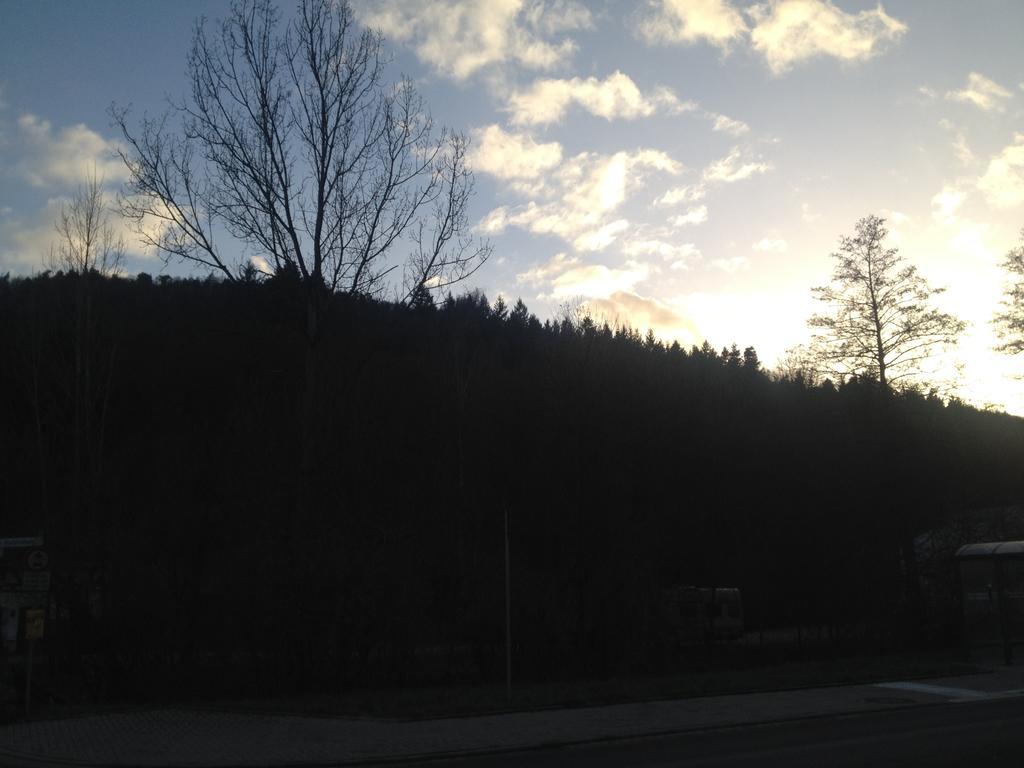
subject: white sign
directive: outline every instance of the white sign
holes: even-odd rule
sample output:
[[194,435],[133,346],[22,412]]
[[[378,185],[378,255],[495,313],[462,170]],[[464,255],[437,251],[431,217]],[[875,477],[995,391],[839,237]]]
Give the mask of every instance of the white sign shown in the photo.
[[0,592],[0,610],[22,607],[37,607],[46,605],[48,601],[48,597],[46,593],[42,592]]
[[43,537],[14,537],[12,538],[0,538],[0,550],[7,548],[32,547],[43,546]]
[[50,587],[50,573],[47,571],[27,571],[23,573],[20,587],[20,591],[25,592],[47,592]]
[[27,555],[25,560],[27,568],[31,571],[41,571],[46,569],[49,562],[48,553],[42,549],[34,549]]

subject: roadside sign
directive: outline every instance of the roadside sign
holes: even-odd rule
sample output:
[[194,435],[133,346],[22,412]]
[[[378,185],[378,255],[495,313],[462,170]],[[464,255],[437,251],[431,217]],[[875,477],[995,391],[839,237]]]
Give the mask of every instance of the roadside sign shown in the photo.
[[45,609],[39,608],[34,608],[25,610],[25,625],[24,634],[25,640],[40,640],[44,637],[45,615]]
[[30,551],[25,558],[25,566],[30,571],[44,571],[47,567],[49,563],[49,558],[46,550],[37,548]]
[[29,643],[30,653],[34,642],[43,638],[45,615],[48,606],[51,583],[50,560],[41,536],[0,538],[0,642],[0,646],[9,653],[17,646],[19,636]]
[[21,571],[15,567],[0,566],[0,591],[12,590],[16,590],[20,587],[21,581]]
[[44,593],[49,591],[50,587],[50,571],[24,571],[21,580],[20,591],[25,592],[37,592]]
[[45,592],[0,592],[0,610],[11,608],[11,609],[22,608],[39,608],[48,604],[48,594]]
[[43,544],[43,537],[10,537],[8,538],[0,538],[0,549],[9,548],[41,547]]
[[2,606],[0,609],[0,645],[6,653],[14,653],[17,646],[17,640],[19,625],[19,617],[20,613],[17,606]]

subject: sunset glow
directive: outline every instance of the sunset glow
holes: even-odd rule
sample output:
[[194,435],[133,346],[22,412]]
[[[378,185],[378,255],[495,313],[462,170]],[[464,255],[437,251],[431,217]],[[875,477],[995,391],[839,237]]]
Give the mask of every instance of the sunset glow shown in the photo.
[[[525,303],[541,318],[554,316],[565,302],[583,302],[597,319],[632,324],[682,344],[754,345],[766,367],[809,337],[805,320],[816,310],[810,289],[829,280],[830,254],[859,218],[873,213],[887,218],[891,240],[933,286],[946,286],[940,305],[970,323],[960,347],[945,360],[937,377],[956,382],[964,400],[1024,414],[1024,360],[993,351],[999,341],[990,323],[1007,280],[1000,264],[1024,224],[1024,65],[1020,44],[1024,5],[996,0],[874,3],[861,0],[772,0],[765,2],[661,0],[639,3],[512,0],[361,0],[356,7],[361,24],[382,30],[394,57],[392,69],[417,81],[437,121],[469,135],[477,190],[471,206],[476,232],[491,238],[495,254],[468,286]],[[91,5],[18,4],[7,6],[0,34],[0,272],[27,274],[41,270],[53,235],[53,213],[93,168],[114,191],[127,178],[105,110],[112,100],[152,113],[185,88],[181,60],[196,14],[218,16],[227,3],[183,3],[154,7],[114,2]],[[129,242],[128,272],[188,272],[180,263],[166,267],[126,229]]]

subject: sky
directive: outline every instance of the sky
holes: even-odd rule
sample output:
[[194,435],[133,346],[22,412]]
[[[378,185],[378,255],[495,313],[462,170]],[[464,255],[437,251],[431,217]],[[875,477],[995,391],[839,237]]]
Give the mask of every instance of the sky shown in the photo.
[[[1006,284],[1001,262],[1024,228],[1024,4],[1016,0],[893,0],[882,5],[858,0],[593,0],[355,0],[359,22],[382,31],[392,58],[389,77],[413,77],[437,121],[469,136],[476,186],[469,213],[477,232],[495,246],[492,257],[467,286],[510,301],[521,297],[539,318],[556,316],[563,305],[583,303],[596,318],[648,329],[684,344],[753,345],[768,367],[809,337],[806,319],[818,310],[810,289],[829,281],[838,240],[870,213],[887,218],[890,242],[933,286],[947,288],[936,303],[970,323],[960,347],[942,359],[941,379],[956,381],[961,398],[1024,416],[1024,356],[1000,355],[991,322]],[[224,16],[227,2],[174,2],[0,0],[0,273],[29,274],[45,268],[56,212],[95,167],[113,195],[126,178],[107,111],[109,104],[132,105],[134,115],[158,113],[186,91],[185,58],[196,18]],[[165,263],[126,232],[129,272],[187,274],[187,265]]]

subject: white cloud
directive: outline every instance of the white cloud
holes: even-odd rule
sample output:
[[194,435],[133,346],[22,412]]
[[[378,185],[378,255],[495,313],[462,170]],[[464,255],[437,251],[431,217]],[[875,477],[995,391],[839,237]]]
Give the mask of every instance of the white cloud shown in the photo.
[[80,123],[55,131],[49,122],[32,114],[23,114],[18,120],[18,135],[22,145],[22,158],[17,167],[22,176],[35,187],[72,186],[82,183],[93,172],[107,183],[114,183],[127,179],[127,170],[117,154],[118,144]]
[[629,326],[641,330],[649,328],[654,330],[658,338],[674,340],[685,346],[691,346],[698,338],[695,323],[675,309],[654,298],[645,297],[629,291],[617,291],[606,297],[589,299],[584,305],[598,323],[606,322],[613,327]]
[[0,223],[0,274],[9,271],[22,273],[45,268],[52,248],[56,245],[56,234],[53,223],[58,215],[61,199],[55,198],[48,201],[45,207],[29,220],[23,217],[7,216]]
[[746,179],[753,175],[764,173],[771,170],[772,166],[768,163],[753,161],[745,161],[744,153],[738,147],[734,147],[727,156],[711,163],[704,172],[703,177],[706,182],[716,182],[729,183]]
[[254,255],[250,257],[250,263],[260,272],[266,275],[271,275],[275,272],[272,267],[265,257],[258,255]]
[[743,256],[738,256],[727,258],[718,258],[708,262],[711,267],[725,272],[730,274],[734,274],[749,267],[749,260]]
[[952,147],[957,160],[963,165],[969,165],[974,162],[975,157],[963,133],[958,133],[954,139]]
[[752,244],[752,249],[756,251],[768,253],[783,253],[788,251],[788,242],[781,238],[766,237]]
[[912,220],[910,216],[900,211],[896,210],[883,208],[879,210],[879,214],[885,221],[888,227],[888,237],[896,247],[904,247],[904,245],[907,233],[904,225],[910,225]]
[[985,195],[989,203],[1000,208],[1010,208],[1024,203],[1024,134],[1019,133],[1014,136],[1014,143],[1004,148],[999,155],[992,158],[985,173],[978,182],[978,187]]
[[949,244],[956,251],[981,265],[992,265],[996,263],[997,257],[993,250],[987,243],[991,228],[989,224],[975,222],[968,220],[960,220],[958,224],[956,233],[951,237]]
[[739,136],[749,131],[749,126],[745,123],[720,114],[709,113],[708,117],[713,120],[713,130],[715,131],[728,133],[733,136]]
[[608,223],[596,229],[584,232],[573,240],[573,245],[576,250],[582,252],[603,250],[613,243],[621,233],[628,229],[630,223],[625,219],[619,219]]
[[657,112],[676,113],[697,109],[696,103],[680,101],[669,88],[657,87],[645,95],[630,77],[617,70],[602,81],[597,78],[546,79],[538,80],[529,89],[512,93],[507,108],[514,124],[550,124],[560,120],[570,105],[576,104],[592,114],[607,120],[647,117]]
[[580,264],[580,260],[577,256],[569,257],[563,252],[559,252],[544,264],[536,265],[525,271],[516,275],[517,283],[525,283],[535,287],[540,285],[557,275]]
[[641,20],[639,27],[639,34],[650,43],[674,43],[689,44],[704,41],[723,49],[728,49],[732,43],[742,38],[748,29],[741,13],[727,0],[657,0],[652,4],[656,9],[655,13]]
[[678,269],[675,264],[681,262],[688,262],[700,258],[701,252],[694,243],[671,243],[656,239],[646,239],[627,242],[622,249],[623,253],[628,256],[658,256],[664,260],[673,262],[672,268]]
[[672,206],[681,203],[689,203],[698,201],[704,198],[706,194],[706,189],[703,183],[673,187],[654,200],[654,206]]
[[558,165],[562,159],[562,147],[556,142],[538,143],[529,135],[505,132],[499,125],[491,125],[473,132],[474,141],[469,157],[469,162],[475,170],[490,174],[502,179],[535,179],[544,172]]
[[563,63],[576,51],[576,45],[571,39],[551,40],[552,35],[591,27],[591,14],[584,4],[567,0],[544,2],[520,0],[359,0],[356,5],[357,17],[364,26],[380,30],[390,39],[411,45],[420,60],[442,73],[462,81],[485,67],[512,61],[530,68],[547,69]]
[[675,227],[683,227],[693,225],[698,225],[708,221],[708,208],[704,205],[687,209],[686,213],[673,216],[668,219],[669,223]]
[[549,298],[564,299],[578,297],[606,297],[621,291],[631,291],[635,286],[649,279],[652,270],[648,264],[628,260],[622,269],[601,265],[589,265],[574,267],[558,275],[552,282]]
[[495,233],[509,226],[517,226],[538,234],[554,235],[571,243],[577,250],[588,251],[602,250],[612,243],[629,225],[621,216],[613,216],[631,191],[642,186],[648,173],[655,172],[673,175],[682,172],[682,166],[666,154],[657,150],[644,149],[631,152],[620,152],[610,155],[584,152],[566,160],[528,190],[512,181],[511,188],[532,198],[525,206],[494,209],[478,227]]
[[813,212],[809,203],[803,202],[801,205],[801,217],[804,222],[808,223],[812,223],[821,218],[821,213]]
[[939,127],[951,134],[952,138],[952,147],[953,153],[960,164],[965,166],[973,164],[975,160],[975,156],[970,146],[964,133],[956,125],[946,118],[939,120]]
[[752,47],[764,56],[771,71],[777,75],[786,72],[795,64],[817,56],[828,55],[847,62],[862,61],[877,55],[885,45],[897,42],[906,31],[907,25],[885,13],[880,4],[873,10],[847,13],[838,8],[829,0],[772,0],[753,6],[747,12],[754,24],[750,34]]
[[951,224],[957,221],[956,213],[966,197],[965,193],[952,184],[946,184],[939,193],[935,194],[931,201],[933,218],[940,223]]
[[910,222],[912,217],[898,210],[886,209],[881,209],[880,213],[887,223],[893,226],[899,226]]
[[502,206],[492,210],[477,224],[476,229],[481,232],[487,234],[499,234],[507,228],[508,224],[509,210],[507,206]]
[[683,166],[661,150],[641,149],[627,156],[629,165],[643,167],[670,174],[678,174],[685,170]]
[[564,32],[591,28],[593,24],[592,15],[586,4],[572,0],[536,0],[526,4],[523,11],[523,17],[528,27],[543,35],[554,35]]
[[1005,102],[1012,97],[1012,92],[977,72],[971,72],[968,76],[968,81],[966,87],[960,90],[947,92],[945,96],[947,100],[971,104],[985,111],[1005,111]]
[[579,154],[562,168],[560,175],[566,189],[564,199],[574,210],[583,213],[612,211],[624,201],[633,158],[623,151],[608,157],[598,157],[587,153]]

